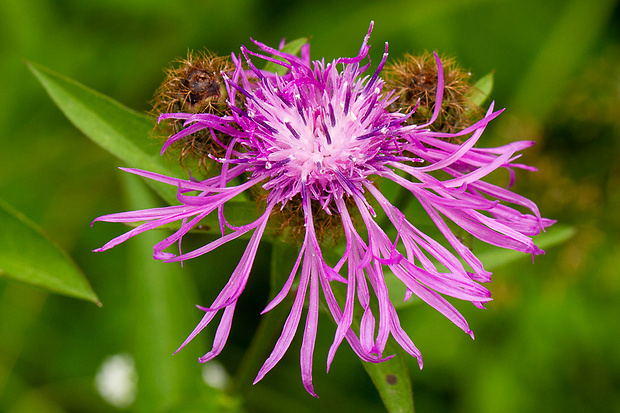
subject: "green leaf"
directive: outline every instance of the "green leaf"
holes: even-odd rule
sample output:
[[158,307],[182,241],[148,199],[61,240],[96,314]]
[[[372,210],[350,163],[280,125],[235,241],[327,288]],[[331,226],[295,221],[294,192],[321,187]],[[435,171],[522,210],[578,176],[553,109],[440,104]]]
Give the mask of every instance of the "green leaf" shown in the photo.
[[395,309],[400,309],[424,302],[414,294],[406,301],[404,301],[405,295],[407,289],[405,285],[390,269],[384,267],[383,273],[385,282],[388,290],[389,298]]
[[[77,82],[37,64],[29,62],[28,67],[37,78],[60,109],[75,126],[94,142],[123,161],[128,166],[170,176],[182,177],[186,174],[179,165],[168,165],[160,155],[160,143],[150,139],[151,133],[155,125],[153,119],[138,113],[124,106],[112,99]],[[176,198],[177,188],[169,185],[149,180],[148,182],[164,200],[171,204],[177,203]]]
[[41,287],[53,292],[91,301],[101,306],[98,298],[82,272],[67,254],[45,236],[39,227],[9,205],[0,199],[0,264],[0,274],[24,282]]
[[[177,163],[169,164],[160,155],[160,144],[150,139],[154,124],[153,119],[127,108],[114,100],[35,63],[27,63],[30,69],[41,83],[54,101],[73,124],[94,142],[118,158],[131,167],[174,177],[182,177],[188,174]],[[244,224],[258,218],[255,203],[251,202],[236,201],[227,203],[225,209],[233,224]],[[147,179],[145,180],[169,205],[178,204],[177,187]],[[205,231],[216,234],[219,230],[217,214],[212,214],[203,221]]]
[[[519,251],[496,248],[476,254],[484,265],[486,269],[490,270],[530,256]],[[563,243],[572,237],[576,232],[574,227],[566,226],[559,226],[555,225],[540,235],[533,237],[535,244],[540,248],[545,249]]]
[[493,88],[494,84],[494,72],[491,72],[481,78],[474,84],[472,88],[467,95],[466,99],[470,101],[476,105],[481,106],[489,98]]
[[587,63],[590,55],[598,46],[598,42],[608,28],[610,19],[617,7],[617,0],[598,0],[595,6],[591,0],[570,0],[558,4],[553,20],[547,23],[545,38],[538,41],[538,50],[528,50],[531,55],[527,60],[529,64],[526,70],[519,74],[519,84],[514,93],[510,105],[511,113],[523,114],[533,121],[551,121],[558,107],[563,105],[562,99],[565,99],[565,91],[573,87],[574,77]]
[[392,359],[379,363],[362,362],[363,366],[377,389],[384,404],[388,412],[393,413],[410,413],[414,412],[412,385],[409,374],[405,353],[391,337],[386,346],[384,354],[396,354]]
[[[238,410],[236,401],[221,390],[207,387],[201,377],[202,366],[197,360],[194,344],[178,353],[173,354],[193,328],[200,315],[193,306],[200,301],[196,293],[197,289],[188,270],[181,267],[180,263],[163,263],[152,258],[152,246],[161,240],[161,234],[149,232],[128,241],[128,284],[129,296],[132,302],[131,320],[133,337],[133,347],[138,375],[138,388],[135,411],[149,412],[158,411],[195,411],[188,406],[200,399],[202,412],[226,412]],[[129,209],[151,208],[158,205],[154,195],[139,178],[128,174],[123,181]],[[188,400],[188,394],[193,394],[192,400]]]
[[[285,44],[281,51],[282,52],[294,55],[298,54],[303,46],[309,42],[309,37],[303,37],[294,40]],[[264,66],[264,70],[282,75],[286,73],[287,68],[272,62],[266,62],[268,63]],[[279,60],[284,60],[275,56],[271,56]]]
[[[376,387],[386,408],[389,413],[395,413],[414,412],[414,403],[412,387],[406,360],[407,355],[401,347],[390,337],[384,351],[383,355],[395,355],[391,359],[380,363],[372,363],[360,361]],[[392,274],[388,272],[386,276],[386,282],[392,303],[395,303],[392,288],[397,286],[400,281]],[[332,290],[338,302],[343,303],[346,298],[346,291],[343,285],[334,284]],[[358,329],[361,321],[361,308],[355,308],[352,326],[354,330]],[[404,289],[397,288],[397,294],[401,296],[395,300],[400,302],[404,296]],[[337,253],[333,249],[324,251],[324,255],[333,257]],[[421,300],[413,298],[401,305],[402,307]]]

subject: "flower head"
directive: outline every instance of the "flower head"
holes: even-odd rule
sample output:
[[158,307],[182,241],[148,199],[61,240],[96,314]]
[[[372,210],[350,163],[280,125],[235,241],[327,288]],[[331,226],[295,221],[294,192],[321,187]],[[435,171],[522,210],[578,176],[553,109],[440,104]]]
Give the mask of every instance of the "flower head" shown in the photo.
[[[406,287],[405,301],[415,294],[473,337],[466,320],[443,296],[469,301],[479,307],[491,300],[489,291],[479,283],[490,281],[490,274],[448,225],[448,219],[483,242],[536,255],[543,253],[529,238],[554,222],[541,217],[535,203],[508,190],[482,180],[497,169],[534,169],[515,162],[519,151],[534,144],[526,141],[488,149],[475,147],[488,123],[500,113],[491,106],[483,119],[456,133],[433,132],[428,127],[439,115],[444,84],[440,60],[435,55],[438,71],[436,103],[430,122],[419,126],[407,121],[411,114],[389,109],[398,96],[385,88],[381,73],[387,58],[387,43],[380,65],[370,74],[368,56],[371,27],[356,57],[337,59],[331,62],[310,60],[307,44],[297,57],[254,41],[261,52],[253,52],[242,46],[240,56],[233,55],[234,71],[222,74],[228,94],[228,114],[198,113],[166,113],[160,119],[183,119],[185,128],[168,139],[163,149],[197,131],[208,131],[226,154],[211,157],[222,165],[220,174],[202,181],[180,179],[132,169],[128,172],[177,186],[180,205],[104,216],[96,220],[115,222],[146,222],[109,242],[98,250],[106,250],[141,232],[180,220],[180,229],[154,246],[154,258],[172,262],[198,257],[243,234],[252,233],[244,253],[225,287],[206,311],[203,318],[181,347],[191,340],[223,309],[223,314],[214,339],[213,349],[199,360],[204,362],[216,357],[223,348],[230,330],[235,306],[247,282],[257,249],[271,215],[297,213],[303,217],[303,235],[297,259],[282,289],[263,311],[269,311],[290,293],[296,296],[280,337],[256,378],[257,382],[277,364],[287,350],[300,323],[306,299],[308,306],[301,350],[301,373],[304,386],[313,396],[312,367],[321,292],[337,327],[327,361],[328,369],[340,344],[345,340],[363,361],[379,362],[392,357],[383,353],[390,335],[422,365],[422,356],[402,327],[389,296],[384,274],[390,270]],[[406,217],[377,187],[379,179],[392,181],[414,197],[443,235],[449,247],[430,237],[415,225],[416,216]],[[254,187],[264,192],[264,212],[254,221],[241,226],[230,225],[224,213],[225,203]],[[207,215],[218,214],[221,237],[193,251],[175,254],[166,251]],[[344,235],[344,251],[337,262],[326,262],[317,233],[317,220],[321,215],[335,217]],[[286,67],[286,74],[280,75],[259,70],[252,60],[258,58]],[[347,293],[344,300],[336,299],[334,284],[345,284]],[[388,231],[378,224],[376,207],[394,229]],[[359,334],[352,329],[355,307],[361,311]],[[229,136],[226,143],[217,139],[220,135]],[[468,138],[460,145],[454,137]]]

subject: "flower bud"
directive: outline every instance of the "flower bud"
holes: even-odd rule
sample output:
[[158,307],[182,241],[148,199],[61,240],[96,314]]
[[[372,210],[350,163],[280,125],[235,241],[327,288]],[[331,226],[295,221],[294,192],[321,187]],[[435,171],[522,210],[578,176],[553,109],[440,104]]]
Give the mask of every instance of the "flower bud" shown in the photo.
[[[393,110],[401,109],[402,112],[407,113],[414,109],[419,102],[417,109],[410,119],[412,124],[423,124],[428,122],[432,116],[436,97],[438,78],[437,65],[434,57],[431,53],[425,52],[418,56],[406,54],[402,60],[385,66],[386,90],[394,89],[399,98],[391,105]],[[430,126],[431,130],[441,132],[454,133],[463,129],[472,124],[474,120],[479,118],[482,109],[468,98],[472,90],[471,74],[458,66],[453,58],[442,57],[445,84],[442,103],[442,109],[437,120]]]
[[[204,51],[197,54],[188,51],[187,58],[178,60],[169,68],[165,70],[165,79],[157,91],[153,103],[153,114],[157,116],[163,113],[177,112],[190,113],[208,113],[220,116],[229,114],[230,110],[226,104],[227,94],[222,73],[230,73],[234,67],[230,58],[220,57],[208,51]],[[208,130],[202,130],[180,140],[174,146],[179,152],[179,161],[185,165],[188,159],[197,159],[200,168],[208,171],[215,162],[208,156],[221,157],[225,154],[225,148],[215,142]],[[171,134],[177,132],[183,128],[183,120],[177,119],[167,121],[158,127],[158,134],[166,138]],[[222,142],[228,142],[229,137],[216,131],[218,139]]]

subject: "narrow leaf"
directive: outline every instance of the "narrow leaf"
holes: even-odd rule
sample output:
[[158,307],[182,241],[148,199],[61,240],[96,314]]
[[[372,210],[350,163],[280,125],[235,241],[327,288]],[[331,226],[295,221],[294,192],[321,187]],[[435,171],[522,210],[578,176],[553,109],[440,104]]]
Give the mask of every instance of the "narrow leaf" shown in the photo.
[[[138,388],[135,411],[149,412],[158,411],[192,411],[187,405],[200,399],[203,412],[217,412],[236,411],[232,407],[224,408],[226,404],[234,405],[233,400],[221,390],[207,387],[201,377],[202,366],[198,361],[193,346],[173,355],[201,315],[193,306],[198,302],[197,289],[187,268],[182,268],[179,263],[163,263],[152,258],[152,246],[161,239],[160,234],[150,232],[128,241],[128,290],[132,305],[131,317],[133,338],[133,347],[138,375]],[[127,175],[123,181],[129,209],[150,208],[157,205],[157,200],[147,186],[135,176]],[[192,395],[189,401],[188,394]]]
[[[281,51],[288,54],[297,55],[300,51],[303,46],[308,43],[309,39],[308,37],[302,37],[304,38],[299,38],[285,44]],[[282,75],[286,73],[286,67],[277,64],[272,62],[266,62],[268,63],[264,66],[264,70]],[[279,57],[273,56],[275,59],[282,60]]]
[[[160,142],[149,139],[155,124],[154,120],[144,115],[138,113],[122,105],[114,100],[79,83],[35,63],[28,63],[29,68],[37,78],[60,109],[75,126],[94,142],[123,161],[128,166],[170,176],[182,177],[186,175],[178,165],[168,165],[160,155]],[[146,181],[169,203],[176,203],[176,196],[177,188],[154,181]]]
[[[66,77],[34,63],[28,63],[29,67],[54,101],[73,124],[94,142],[121,160],[128,166],[174,177],[183,177],[188,174],[176,163],[169,164],[160,155],[160,143],[151,139],[151,133],[155,124],[153,119],[129,109],[112,99]],[[238,201],[228,203],[225,209],[232,223],[246,223],[257,218],[255,203]],[[170,205],[178,204],[176,187],[147,179],[145,181]],[[212,214],[204,220],[204,229],[208,232],[215,233],[219,231],[217,214]]]
[[100,305],[98,298],[82,272],[67,254],[45,236],[39,227],[23,215],[0,199],[0,264],[0,274],[24,282],[41,287],[53,292],[91,301]]
[[[505,249],[494,248],[477,254],[479,258],[483,263],[486,269],[490,270],[530,256],[518,251]],[[534,241],[538,247],[545,249],[563,243],[572,237],[576,232],[574,227],[564,226],[559,226],[555,225],[542,234],[537,236],[533,237]]]
[[385,348],[385,354],[396,354],[392,359],[379,363],[362,362],[363,366],[377,389],[384,404],[389,413],[414,413],[414,408],[412,387],[405,355],[404,351],[390,338]]
[[481,78],[474,84],[472,88],[467,95],[466,99],[479,106],[480,106],[489,98],[493,88],[494,84],[494,72],[491,72]]

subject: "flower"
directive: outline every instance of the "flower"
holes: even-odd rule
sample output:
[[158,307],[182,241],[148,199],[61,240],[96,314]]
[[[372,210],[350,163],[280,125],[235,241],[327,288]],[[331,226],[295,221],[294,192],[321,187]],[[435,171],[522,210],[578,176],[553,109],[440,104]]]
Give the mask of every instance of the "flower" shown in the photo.
[[[182,119],[186,128],[170,137],[162,149],[187,136],[205,129],[225,150],[225,155],[215,159],[222,165],[220,174],[200,182],[170,177],[128,168],[131,173],[178,187],[180,205],[102,216],[95,221],[144,223],[105,244],[99,251],[108,249],[139,233],[180,220],[179,230],[154,246],[154,258],[171,263],[197,257],[245,234],[252,233],[246,248],[228,282],[206,312],[202,320],[181,346],[186,345],[223,310],[212,348],[200,361],[210,361],[222,351],[229,333],[237,300],[243,291],[271,215],[301,213],[303,238],[297,259],[284,286],[263,312],[270,311],[290,293],[296,297],[273,351],[257,374],[256,383],[280,361],[291,343],[301,319],[307,296],[308,307],[301,349],[301,374],[304,387],[313,396],[312,367],[321,292],[337,328],[327,359],[328,369],[340,344],[345,340],[363,361],[380,362],[392,357],[383,353],[390,334],[422,366],[422,355],[402,328],[385,281],[385,271],[391,271],[406,287],[405,301],[415,294],[473,337],[466,320],[442,295],[469,301],[480,308],[491,299],[489,291],[479,283],[490,281],[490,273],[449,227],[446,218],[480,240],[490,244],[536,255],[543,253],[530,238],[555,221],[542,218],[533,201],[482,180],[493,171],[506,168],[514,179],[513,168],[534,169],[516,162],[518,152],[534,144],[529,141],[516,142],[497,148],[475,148],[487,124],[502,112],[490,107],[483,119],[456,133],[433,132],[427,128],[439,116],[444,83],[440,59],[436,56],[438,75],[436,103],[430,122],[418,126],[406,122],[411,114],[388,109],[398,96],[386,90],[380,74],[387,60],[387,46],[377,69],[369,76],[368,44],[372,23],[357,56],[329,61],[310,61],[308,45],[302,48],[300,58],[254,41],[261,52],[253,52],[242,46],[240,56],[233,55],[234,71],[222,74],[228,94],[229,114],[196,113],[167,113],[159,119]],[[451,246],[446,247],[421,230],[382,193],[376,184],[379,179],[391,181],[412,194]],[[224,215],[224,204],[254,187],[264,191],[264,212],[254,221],[238,227],[230,224]],[[192,251],[176,254],[164,252],[209,214],[218,214],[222,237]],[[316,231],[325,215],[338,218],[344,237],[345,250],[338,262],[327,264]],[[254,57],[286,67],[286,74],[280,75],[259,70],[252,62]],[[381,209],[395,230],[393,237],[377,221],[376,207]],[[333,288],[336,283],[346,284],[346,300],[338,302]],[[357,335],[352,328],[355,307],[361,307],[361,321]],[[218,140],[219,133],[231,137],[226,144]],[[469,135],[463,143],[454,143]],[[296,290],[291,288],[298,278]]]

